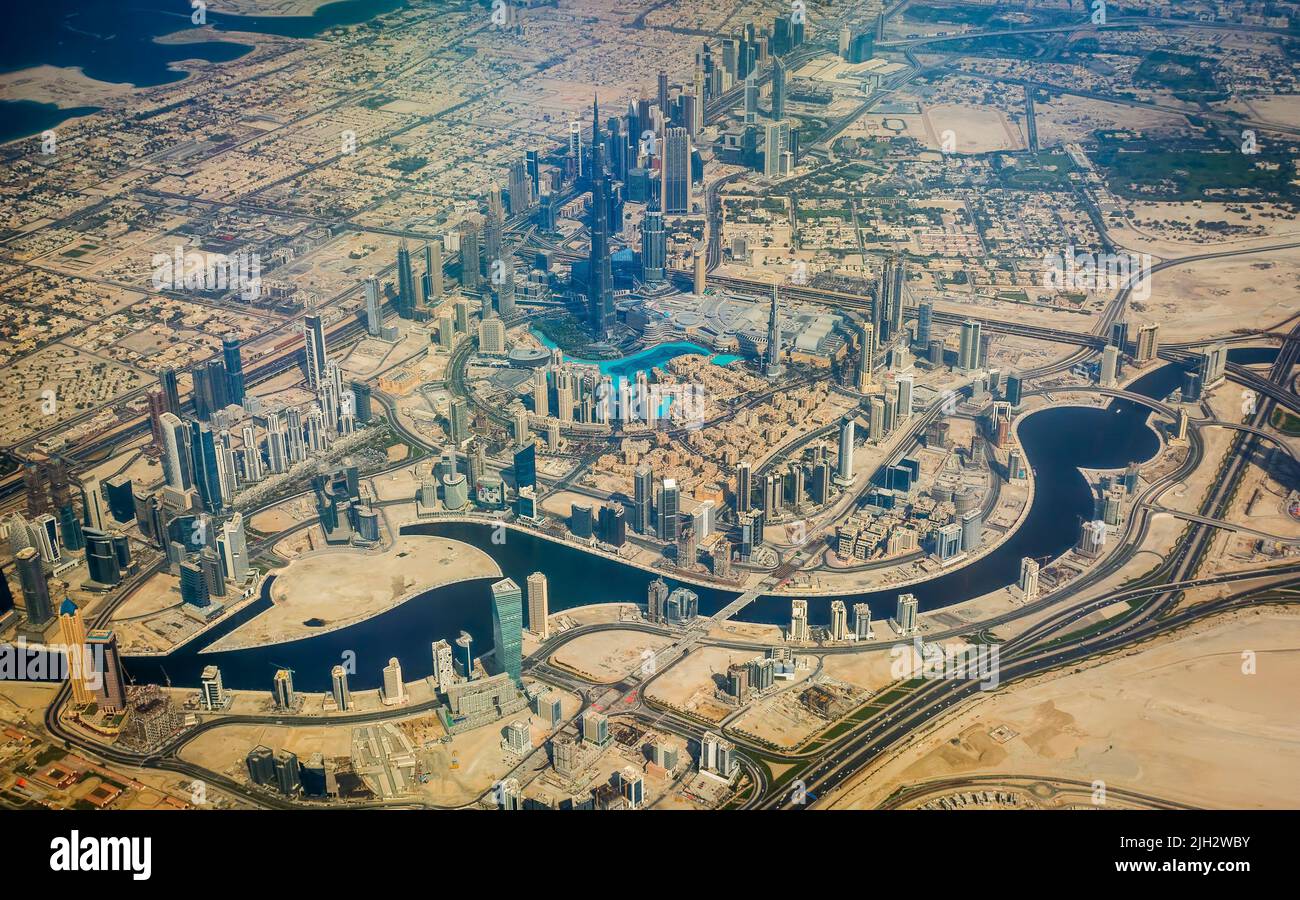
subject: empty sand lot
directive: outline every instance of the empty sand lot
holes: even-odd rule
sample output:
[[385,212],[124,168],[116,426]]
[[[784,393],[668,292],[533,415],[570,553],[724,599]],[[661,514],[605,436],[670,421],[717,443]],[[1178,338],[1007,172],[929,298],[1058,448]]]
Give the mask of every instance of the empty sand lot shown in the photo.
[[1295,315],[1295,292],[1300,283],[1300,250],[1287,249],[1196,262],[1169,268],[1154,275],[1150,299],[1133,304],[1134,314],[1131,326],[1153,322],[1160,324],[1160,341],[1192,340],[1229,333],[1238,328],[1267,329]]
[[435,536],[401,536],[387,549],[376,552],[346,548],[322,550],[296,559],[277,574],[271,590],[273,606],[206,649],[216,651],[287,642],[342,628],[375,616],[426,590],[472,579],[501,577],[500,570],[488,554],[461,542]]
[[[1105,781],[1108,785],[1190,805],[1211,808],[1300,808],[1300,708],[1294,686],[1300,674],[1300,613],[1268,609],[1234,613],[1076,673],[1048,675],[986,697],[873,770],[860,774],[828,799],[832,808],[873,808],[898,787],[962,775],[1019,775]],[[1243,674],[1243,651],[1253,651],[1257,673]],[[989,733],[1001,726],[1016,734],[1001,744]]]
[[653,652],[671,643],[671,638],[631,630],[625,631],[605,631],[581,636],[569,642],[551,657],[552,663],[581,675],[588,680],[602,684],[614,683],[641,667],[648,654],[652,658]]

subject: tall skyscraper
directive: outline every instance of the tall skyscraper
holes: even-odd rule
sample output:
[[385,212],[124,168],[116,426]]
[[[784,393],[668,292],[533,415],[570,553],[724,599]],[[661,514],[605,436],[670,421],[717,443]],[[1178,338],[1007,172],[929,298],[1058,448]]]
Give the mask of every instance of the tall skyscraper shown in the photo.
[[961,326],[958,368],[964,371],[973,371],[979,368],[979,358],[981,331],[981,324],[974,320],[966,320]]
[[658,536],[660,540],[670,543],[675,543],[679,534],[680,517],[679,513],[680,495],[675,479],[667,478],[663,480],[659,496],[658,513]]
[[49,593],[47,579],[39,552],[34,547],[24,547],[15,554],[15,564],[24,600],[27,623],[38,628],[49,623],[53,617],[53,611]]
[[370,275],[364,283],[365,306],[367,325],[367,333],[372,336],[379,336],[382,331],[382,303],[378,276]]
[[786,638],[792,642],[807,642],[811,636],[808,620],[807,600],[803,599],[792,599],[791,625]]
[[458,226],[461,260],[461,284],[466,291],[478,291],[480,286],[481,272],[479,237],[482,220],[478,214],[471,214]]
[[750,461],[741,461],[737,467],[737,485],[735,498],[736,512],[740,514],[747,513],[750,508],[752,493],[752,470]]
[[769,320],[767,334],[767,343],[764,356],[764,374],[770,378],[779,377],[783,371],[783,366],[781,362],[781,351],[782,337],[781,332],[778,288],[774,282],[769,313]]
[[749,124],[757,122],[759,89],[757,72],[750,72],[745,79],[743,91],[744,115],[744,121]]
[[661,204],[663,212],[667,214],[686,214],[690,212],[691,202],[691,143],[688,129],[679,127],[665,129],[664,150],[662,177]]
[[68,664],[68,679],[72,687],[74,703],[78,706],[84,706],[90,703],[93,698],[91,683],[92,670],[87,666],[87,655],[85,646],[86,632],[83,616],[77,606],[69,599],[65,599],[59,611],[59,639],[64,648]]
[[181,408],[178,391],[177,374],[174,368],[165,368],[159,372],[159,382],[164,398],[166,411],[179,416]]
[[160,420],[163,432],[163,467],[166,485],[178,491],[188,488],[190,484],[189,471],[186,458],[185,426],[180,418],[169,412],[161,415]]
[[494,316],[480,322],[478,329],[480,352],[489,355],[504,355],[506,351],[506,344],[505,327],[500,318]]
[[550,415],[549,392],[549,386],[546,368],[534,369],[532,385],[533,413],[539,417],[546,417]]
[[914,377],[909,374],[897,376],[896,383],[898,394],[896,413],[896,421],[900,422],[911,417],[914,391]]
[[832,641],[843,641],[848,639],[848,621],[846,604],[841,600],[834,600],[831,604],[831,621],[829,631],[829,636]]
[[226,578],[242,584],[249,575],[249,566],[246,537],[242,513],[236,511],[227,521],[222,524],[218,542],[223,570]]
[[353,705],[348,680],[347,670],[341,665],[335,665],[331,671],[332,694],[338,711],[346,711],[351,709]]
[[544,641],[549,637],[549,627],[548,623],[549,611],[548,583],[545,574],[541,572],[535,572],[527,577],[527,584],[529,619],[530,630]]
[[1103,350],[1099,374],[1099,386],[1108,388],[1115,387],[1119,362],[1119,350],[1116,346],[1108,344]]
[[516,291],[513,252],[503,251],[500,259],[493,262],[493,273],[492,280],[496,292],[498,313],[503,318],[512,318],[516,311],[515,293]]
[[106,712],[119,712],[126,709],[126,684],[115,634],[111,629],[94,629],[87,634],[86,643],[90,651],[91,657],[98,665],[97,686],[95,693],[99,708]]
[[846,416],[841,423],[839,433],[839,455],[835,479],[838,484],[845,485],[852,484],[854,477],[854,468],[853,461],[855,437],[855,421],[853,416]]
[[422,279],[424,296],[425,301],[436,301],[444,295],[443,264],[443,245],[441,240],[433,240],[424,245],[425,272]]
[[121,580],[122,567],[115,552],[112,538],[103,531],[87,528],[82,532],[86,541],[85,558],[90,580],[105,587],[116,586]]
[[494,642],[496,663],[500,670],[506,672],[516,685],[522,686],[521,676],[522,654],[522,592],[514,581],[508,578],[492,584]]
[[432,644],[433,678],[439,691],[445,693],[452,684],[456,683],[457,677],[454,666],[454,654],[450,645],[444,638]]
[[1202,390],[1208,391],[1224,380],[1227,357],[1227,350],[1225,344],[1218,343],[1205,348],[1195,357],[1197,369]]
[[532,201],[531,183],[526,159],[518,158],[510,164],[508,177],[509,205],[511,216],[519,216],[525,214],[531,205]]
[[642,224],[642,258],[643,278],[647,284],[661,284],[665,279],[666,237],[663,220],[663,214],[657,209],[648,209]]
[[918,600],[913,594],[906,593],[898,596],[894,621],[897,630],[904,636],[914,634],[918,631],[917,620]]
[[540,176],[540,151],[535,148],[530,148],[525,151],[525,162],[526,170],[530,183],[532,197],[535,202],[540,196],[541,191]]
[[223,343],[223,357],[227,383],[227,399],[230,404],[242,405],[245,398],[245,379],[243,371],[241,349],[241,342],[234,338],[224,338]]
[[918,304],[917,325],[915,344],[921,351],[925,351],[928,347],[931,337],[933,314],[933,304],[929,301],[923,301]]
[[783,128],[782,123],[772,122],[764,126],[763,174],[770,178],[779,177],[782,173],[782,160],[783,144],[782,140]]
[[575,177],[580,180],[584,176],[582,130],[580,121],[575,120],[570,122],[569,149],[569,154]]
[[1039,575],[1040,567],[1037,561],[1026,556],[1021,562],[1018,586],[1025,601],[1029,601],[1037,598],[1039,591]]
[[876,327],[878,340],[883,343],[891,341],[901,332],[904,315],[904,295],[906,280],[905,264],[899,259],[892,257],[885,262],[877,289],[877,301],[873,306],[873,323]]
[[288,669],[282,668],[276,671],[273,680],[273,695],[276,708],[283,710],[290,710],[295,708],[297,704],[297,697],[293,682],[292,671]]
[[227,697],[224,689],[222,677],[219,667],[210,664],[204,668],[201,674],[200,703],[202,708],[208,710],[218,710],[225,707]]
[[856,603],[853,608],[854,619],[853,624],[853,632],[856,639],[865,640],[872,636],[870,606],[866,603]]
[[513,459],[515,474],[516,491],[525,488],[534,488],[536,484],[536,444],[529,442],[515,452]]
[[598,341],[605,340],[615,323],[612,271],[609,246],[610,224],[610,187],[607,173],[605,169],[601,144],[598,104],[593,101],[593,153],[589,264],[587,289],[589,322],[592,335]]
[[308,382],[313,390],[322,390],[325,384],[326,365],[328,361],[326,344],[321,316],[314,314],[309,314],[304,317],[304,335]]
[[221,464],[217,457],[217,441],[212,429],[205,423],[191,421],[191,448],[192,464],[191,468],[198,491],[205,508],[212,513],[219,513],[225,506],[226,498],[222,489]]
[[106,526],[106,520],[107,514],[99,479],[91,475],[81,480],[80,486],[83,504],[83,513],[82,522],[85,527],[103,531]]
[[786,85],[787,73],[786,65],[778,58],[773,60],[772,79],[772,118],[778,121],[784,119],[785,115]]
[[1155,359],[1159,352],[1158,331],[1158,324],[1147,324],[1139,327],[1135,357],[1136,361],[1141,365]]
[[873,367],[875,348],[875,330],[873,324],[864,321],[861,326],[860,333],[860,349],[856,377],[856,389],[860,392],[865,392],[873,383]]
[[407,699],[400,662],[397,657],[392,657],[383,670],[383,702],[387,705],[395,705],[405,703]]
[[396,273],[397,281],[397,301],[396,306],[399,317],[408,320],[414,318],[416,299],[416,291],[408,244],[406,239],[402,238],[398,248]]
[[634,472],[634,516],[633,527],[639,534],[646,535],[651,532],[651,518],[653,499],[653,472],[648,466],[641,465]]

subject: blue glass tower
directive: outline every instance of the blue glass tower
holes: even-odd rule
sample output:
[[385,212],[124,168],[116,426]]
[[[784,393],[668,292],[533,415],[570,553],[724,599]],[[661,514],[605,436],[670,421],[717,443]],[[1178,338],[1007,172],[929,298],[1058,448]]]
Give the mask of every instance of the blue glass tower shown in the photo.
[[501,671],[506,672],[517,685],[521,685],[522,643],[522,629],[523,621],[521,588],[512,580],[508,578],[492,584],[494,641],[496,662]]
[[205,424],[196,421],[191,423],[191,447],[194,476],[200,496],[205,508],[210,512],[217,513],[223,509],[224,503],[219,474],[215,437],[210,427]]

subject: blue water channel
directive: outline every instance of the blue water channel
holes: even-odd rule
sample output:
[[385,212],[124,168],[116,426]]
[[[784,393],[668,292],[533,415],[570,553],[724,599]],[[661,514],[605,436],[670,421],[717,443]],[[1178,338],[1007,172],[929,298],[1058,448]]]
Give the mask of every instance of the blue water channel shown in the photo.
[[[330,669],[349,653],[355,654],[357,669],[351,685],[358,690],[380,687],[382,666],[393,656],[400,658],[407,681],[432,673],[430,643],[439,639],[453,640],[463,629],[476,638],[475,653],[491,649],[489,578],[432,590],[365,622],[309,639],[268,647],[209,654],[198,652],[266,607],[265,597],[210,633],[162,658],[128,658],[126,667],[140,681],[163,681],[163,669],[175,685],[196,685],[204,664],[219,664],[225,684],[234,688],[269,690],[275,667],[294,668],[297,687],[313,691],[328,690]],[[1115,399],[1104,408],[1057,407],[1034,412],[1020,424],[1021,442],[1036,479],[1034,500],[1026,521],[1003,545],[971,565],[905,588],[917,597],[922,612],[961,602],[1015,582],[1022,557],[1055,557],[1076,543],[1081,520],[1092,516],[1092,492],[1078,468],[1120,468],[1150,459],[1159,449],[1159,437],[1146,422],[1152,413],[1146,406]],[[504,544],[493,544],[490,525],[430,522],[406,527],[405,532],[443,535],[473,545],[493,557],[505,575],[522,585],[529,574],[539,570],[548,576],[551,613],[598,602],[643,602],[652,573],[511,529]],[[808,598],[811,623],[828,624],[831,600],[869,603],[875,619],[891,616],[899,590],[893,589],[859,594]],[[765,595],[743,610],[737,620],[782,625],[789,620],[790,598]],[[1166,364],[1135,381],[1128,390],[1161,399],[1181,383],[1181,368]],[[700,595],[700,612],[708,615],[725,605],[736,593],[691,586]],[[1229,358],[1240,363],[1269,362],[1276,350],[1233,351]]]

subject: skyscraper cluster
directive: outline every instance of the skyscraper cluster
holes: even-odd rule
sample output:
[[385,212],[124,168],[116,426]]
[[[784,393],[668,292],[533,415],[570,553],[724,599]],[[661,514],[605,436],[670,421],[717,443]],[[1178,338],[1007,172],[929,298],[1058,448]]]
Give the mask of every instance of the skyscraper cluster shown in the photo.
[[321,317],[309,314],[304,319],[304,350],[309,384],[317,398],[305,412],[298,408],[264,409],[259,402],[240,428],[237,443],[232,430],[238,421],[207,422],[197,419],[187,419],[169,411],[160,414],[158,426],[162,440],[162,465],[166,484],[162,499],[171,509],[187,509],[195,504],[215,515],[229,510],[236,492],[269,476],[287,473],[294,465],[328,450],[334,441],[355,431],[359,422],[370,420],[370,390],[357,382],[346,386],[339,365],[329,359]]

